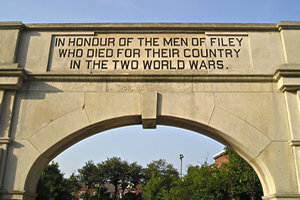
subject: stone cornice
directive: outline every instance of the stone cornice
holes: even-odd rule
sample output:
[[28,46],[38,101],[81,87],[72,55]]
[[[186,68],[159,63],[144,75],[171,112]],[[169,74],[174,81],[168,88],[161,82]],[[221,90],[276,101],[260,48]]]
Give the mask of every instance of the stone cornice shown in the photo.
[[17,90],[23,87],[23,81],[27,79],[27,75],[24,69],[16,67],[19,65],[15,64],[8,64],[6,65],[0,65],[0,89],[10,89]]
[[278,89],[283,92],[286,91],[291,91],[300,90],[300,65],[296,64],[284,64],[275,72],[274,77],[275,81],[277,81],[278,85]]
[[271,195],[264,196],[261,198],[265,200],[272,199],[283,199],[283,200],[288,198],[290,199],[294,199],[295,197],[295,200],[299,199],[300,198],[300,194],[273,194]]
[[290,146],[300,146],[300,140],[290,140],[289,142]]
[[21,22],[0,22],[0,30],[3,29],[22,29],[24,28],[24,24]]
[[10,138],[2,138],[4,137],[0,138],[0,144],[8,144],[12,141],[11,140]]
[[282,21],[278,23],[277,26],[279,30],[280,31],[284,29],[289,29],[300,30],[300,22],[298,21]]
[[277,24],[273,23],[52,23],[30,24],[24,24],[21,22],[0,22],[0,29],[11,29],[34,30],[42,30],[63,31],[67,30],[71,31],[86,30],[92,31],[123,32],[189,32],[214,31],[280,31],[283,29],[300,29],[300,22],[294,21],[282,21]]
[[79,24],[73,23],[75,24],[25,24],[26,29],[33,30],[87,30],[96,31],[119,32],[182,32],[192,32],[215,31],[219,30],[224,31],[249,31],[253,30],[264,31],[274,31],[278,30],[276,24],[245,24],[223,23],[99,23],[83,24]]
[[183,74],[66,74],[48,73],[43,74],[28,74],[28,80],[31,81],[80,81],[85,82],[83,81],[96,82],[118,82],[122,81],[131,82],[269,82],[273,82],[273,75],[250,75],[252,74],[244,75],[212,75],[207,74],[203,75]]
[[22,195],[35,198],[37,195],[37,194],[25,191],[11,190],[0,190],[0,197],[3,195]]

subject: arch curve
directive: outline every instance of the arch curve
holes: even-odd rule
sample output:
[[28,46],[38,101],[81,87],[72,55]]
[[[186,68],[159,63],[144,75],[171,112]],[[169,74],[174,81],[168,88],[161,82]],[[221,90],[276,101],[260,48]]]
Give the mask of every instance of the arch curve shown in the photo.
[[[39,155],[36,158],[30,167],[25,180],[24,190],[34,194],[40,175],[45,167],[52,159],[65,150],[80,141],[95,134],[111,129],[125,126],[142,124],[141,116],[137,115],[129,115],[105,120],[92,124],[88,124],[73,132],[70,132],[62,137],[55,140]],[[237,138],[232,138],[229,133],[224,132],[225,128],[223,127],[214,125],[213,123],[208,125],[206,124],[188,119],[171,116],[158,116],[157,120],[157,124],[171,126],[190,130],[207,136],[235,150],[254,168],[260,179],[265,193],[269,193],[270,188],[274,187],[273,180],[271,179],[266,180],[266,177],[271,177],[262,160],[255,160],[252,152],[247,150],[247,146]],[[47,130],[45,127],[45,130],[35,134],[35,139],[31,141],[33,146],[37,145],[33,141],[39,141],[44,135]],[[256,130],[252,127],[248,129],[254,131]],[[232,123],[240,123],[239,121],[235,121]],[[226,114],[230,116],[230,113]]]

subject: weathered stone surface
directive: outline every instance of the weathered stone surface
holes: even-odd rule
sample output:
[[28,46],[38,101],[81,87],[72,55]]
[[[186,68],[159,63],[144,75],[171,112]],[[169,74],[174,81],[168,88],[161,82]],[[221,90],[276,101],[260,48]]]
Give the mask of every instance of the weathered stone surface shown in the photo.
[[[245,93],[236,92],[238,93],[217,93],[215,101],[217,107],[235,115],[235,116],[248,122],[249,124],[262,133],[271,140],[280,141],[289,139],[289,129],[287,125],[287,117],[284,111],[284,100],[280,94],[274,93],[252,93],[254,92],[249,93],[243,92]],[[276,123],[279,121],[283,121],[286,123]]]
[[221,82],[208,82],[210,83],[204,82],[197,82],[193,83],[193,88],[192,86],[193,92],[242,92],[272,92],[273,90],[273,84],[268,82],[264,83],[257,83],[237,82],[223,82],[219,81]]
[[281,39],[279,34],[277,33],[271,32],[265,33],[267,32],[255,32],[249,34],[250,40],[249,38],[252,59],[253,65],[253,72],[257,73],[266,74],[272,74],[279,67],[278,64],[280,63],[284,63],[284,53],[282,47]]
[[94,93],[90,92],[85,94],[85,108],[90,121],[92,124],[98,122],[115,118],[126,116],[132,116],[141,115],[140,106],[140,93]]
[[14,199],[33,200],[36,187],[41,171],[50,160],[69,147],[85,138],[102,131],[117,127],[136,124],[143,124],[144,128],[154,128],[157,124],[174,126],[189,129],[208,136],[236,150],[256,171],[263,185],[264,199],[281,200],[300,200],[300,138],[299,130],[300,108],[300,22],[281,22],[277,24],[29,24],[0,22],[0,144],[0,199]]
[[270,193],[277,193],[282,194],[289,193],[296,194],[298,191],[297,185],[297,181],[295,175],[295,169],[290,161],[293,160],[292,150],[289,145],[283,142],[273,142],[259,155],[259,159],[266,161],[268,161],[263,164],[268,168],[270,175],[269,180],[271,180],[275,183],[274,187]]
[[205,125],[208,124],[214,108],[214,95],[211,93],[162,93],[161,102],[161,109],[158,111],[159,115],[176,117],[199,122]]
[[7,30],[0,30],[0,64],[10,64],[15,62],[16,60],[16,54],[18,46],[19,32],[19,30],[17,29],[13,30],[9,30],[5,29]]
[[28,173],[31,167],[26,163],[31,163],[35,162],[35,160],[40,154],[36,148],[28,141],[24,140],[14,140],[16,141],[12,142],[9,148],[9,152],[7,158],[7,165],[5,173],[3,186],[2,190],[10,190],[14,187],[14,190],[23,191],[24,189],[24,183],[17,181],[21,179],[26,180],[27,176]]
[[141,108],[142,120],[143,128],[156,128],[156,123],[157,125],[156,118],[157,120],[158,100],[158,94],[154,92],[150,93],[149,92],[147,93],[142,93],[141,96]]
[[[84,93],[66,93],[58,92],[50,93],[42,91],[38,92],[30,92],[30,94],[24,94],[20,95],[19,99],[20,103],[20,108],[18,120],[17,132],[15,136],[17,138],[29,138],[36,133],[42,129],[50,125],[57,120],[62,117],[74,111],[82,109],[84,105]],[[25,121],[26,119],[27,123],[19,123]]]
[[288,63],[292,64],[299,63],[300,61],[299,55],[298,53],[300,46],[300,41],[299,37],[300,31],[298,30],[282,30],[281,33],[282,40],[285,58],[285,62]]
[[[239,153],[243,154],[244,159],[250,161],[260,154],[266,146],[270,144],[271,140],[258,130],[251,124],[245,120],[237,116],[230,112],[224,110],[220,108],[216,107],[210,121],[209,126],[210,126],[218,130],[223,130],[223,136],[228,143],[232,145]],[[244,141],[247,140],[247,143]]]

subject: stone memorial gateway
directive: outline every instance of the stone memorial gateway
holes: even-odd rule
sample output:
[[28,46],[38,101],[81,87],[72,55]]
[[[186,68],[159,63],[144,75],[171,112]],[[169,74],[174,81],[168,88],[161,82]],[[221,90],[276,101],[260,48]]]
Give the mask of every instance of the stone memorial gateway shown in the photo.
[[236,150],[256,171],[263,186],[264,199],[273,200],[300,200],[300,22],[281,22],[277,24],[23,24],[19,22],[0,22],[0,29],[0,166],[0,199],[14,199],[33,200],[36,196],[36,185],[43,169],[53,158],[72,145],[94,134],[116,127],[140,124],[145,128],[154,128],[158,125],[167,125],[189,129],[208,136]]

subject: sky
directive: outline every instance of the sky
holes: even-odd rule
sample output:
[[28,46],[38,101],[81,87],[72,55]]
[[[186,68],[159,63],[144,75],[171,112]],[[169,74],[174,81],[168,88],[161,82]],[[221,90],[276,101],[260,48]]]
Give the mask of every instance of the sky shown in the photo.
[[[277,23],[281,21],[300,21],[300,0],[199,0],[83,0],[79,1],[73,0],[1,0],[0,13],[0,21],[19,21],[25,23]],[[189,165],[200,165],[204,162],[213,162],[212,157],[224,149],[223,145],[199,134],[182,129],[171,127],[159,126],[154,130],[143,130],[141,126],[131,126],[111,130],[101,133],[86,139],[73,146],[58,156],[54,161],[59,163],[61,170],[68,176],[72,173],[76,173],[88,160],[92,160],[96,163],[103,161],[111,157],[116,156],[129,162],[136,162],[144,166],[154,160],[163,159],[172,164],[179,170],[180,166],[179,154],[183,154],[183,173]]]
[[61,23],[116,22],[180,22],[203,23],[277,23],[280,21],[298,21],[300,17],[299,9],[300,5],[300,0],[79,0],[21,0],[1,0],[0,13],[0,21],[21,21],[24,23]]
[[180,170],[180,162],[179,155],[183,153],[182,168],[183,174],[185,174],[187,167],[191,165],[198,165],[199,166],[205,162],[212,163],[214,162],[213,156],[224,149],[223,145],[213,140],[198,133],[178,128],[166,126],[158,126],[157,129],[143,129],[141,125],[136,125],[113,129],[97,134],[78,143],[54,159],[54,162],[58,162],[60,167],[67,177],[73,173],[77,173],[77,169],[82,167],[87,161],[92,160],[95,164],[104,161],[108,158],[114,157],[118,157],[131,163],[136,162],[144,167],[151,162],[160,159],[165,159],[169,163],[173,164],[176,169]]

